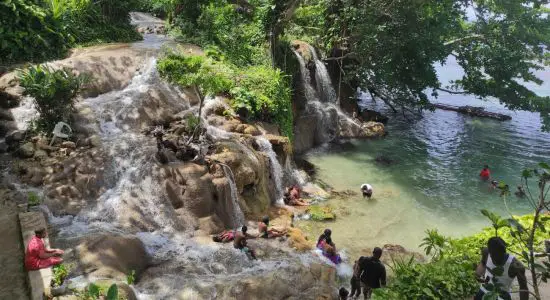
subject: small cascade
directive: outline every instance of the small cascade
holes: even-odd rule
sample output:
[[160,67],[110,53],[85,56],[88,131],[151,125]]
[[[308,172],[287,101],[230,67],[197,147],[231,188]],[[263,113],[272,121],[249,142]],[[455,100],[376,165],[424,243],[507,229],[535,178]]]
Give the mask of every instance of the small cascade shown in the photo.
[[322,102],[334,104],[339,106],[339,101],[338,97],[334,88],[327,69],[324,63],[318,57],[315,49],[311,45],[309,48],[313,58],[315,65],[315,76],[317,91],[320,97]]
[[232,214],[233,228],[239,228],[245,224],[245,219],[244,214],[241,209],[239,205],[238,198],[238,194],[237,187],[235,181],[234,175],[231,169],[228,165],[219,163],[222,166],[226,175],[228,179],[231,191],[232,207],[233,207]]
[[256,141],[259,146],[261,151],[265,152],[267,154],[270,161],[270,174],[273,181],[275,185],[275,194],[273,198],[273,203],[280,206],[284,205],[283,194],[283,169],[277,158],[276,154],[273,150],[271,143],[264,137],[257,137]]

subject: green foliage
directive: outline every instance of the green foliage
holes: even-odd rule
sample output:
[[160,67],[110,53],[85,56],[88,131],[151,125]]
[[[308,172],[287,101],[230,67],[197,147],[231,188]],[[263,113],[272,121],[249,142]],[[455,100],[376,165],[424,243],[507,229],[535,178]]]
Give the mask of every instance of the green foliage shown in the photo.
[[127,275],[127,283],[128,285],[132,285],[135,281],[135,270],[130,270],[132,271],[128,274]]
[[10,64],[25,61],[38,62],[65,55],[68,49],[68,45],[70,41],[69,37],[62,32],[62,25],[58,21],[54,19],[52,12],[38,5],[37,1],[23,0],[0,1],[0,70]]
[[6,67],[10,64],[27,61],[32,62],[40,62],[64,56],[69,48],[78,45],[95,43],[120,41],[124,42],[137,40],[142,38],[129,21],[129,11],[137,6],[138,0],[53,0],[43,1],[21,0],[0,1],[0,67]]
[[170,81],[185,87],[197,86],[204,95],[231,95],[231,107],[236,111],[245,110],[249,119],[278,123],[284,135],[292,138],[293,126],[291,103],[291,97],[288,80],[279,70],[264,66],[253,66],[240,68],[222,59],[223,55],[213,51],[214,57],[192,56],[185,56],[170,54],[158,62],[159,73]]
[[443,250],[447,244],[447,239],[437,231],[437,228],[432,230],[426,230],[427,235],[423,240],[423,241],[419,246],[424,248],[426,255],[432,255],[432,259],[438,259],[443,257]]
[[68,275],[68,271],[65,265],[64,264],[60,264],[53,267],[52,284],[52,286],[61,286]]
[[126,299],[119,295],[118,286],[115,284],[110,285],[108,288],[103,286],[98,285],[94,283],[90,283],[84,291],[85,292],[77,293],[79,299],[86,300],[97,300],[102,299],[109,300],[113,300]]
[[475,293],[478,287],[474,274],[474,269],[470,261],[462,258],[446,258],[427,264],[419,264],[414,262],[412,258],[407,262],[395,262],[392,266],[395,276],[390,282],[390,285],[384,289],[376,289],[374,293],[373,299],[446,299],[466,299]]
[[81,90],[83,85],[89,81],[89,77],[83,74],[77,75],[73,74],[71,70],[66,68],[55,70],[45,65],[36,65],[19,71],[19,78],[21,87],[25,89],[24,94],[34,97],[35,106],[40,115],[39,119],[34,122],[38,130],[49,133],[54,127],[57,122],[62,121],[69,123],[74,103],[74,99]]
[[41,200],[39,196],[34,192],[29,192],[28,195],[28,206],[30,207],[34,206],[38,206],[40,204]]
[[[549,97],[539,97],[523,83],[528,82],[540,84],[541,80],[534,75],[534,70],[540,70],[550,62],[545,50],[550,43],[550,21],[547,8],[540,4],[547,1],[522,0],[514,1],[485,1],[437,0],[421,1],[399,0],[395,1],[383,0],[363,1],[343,0],[329,2],[326,12],[326,39],[329,45],[348,49],[355,62],[347,67],[347,80],[358,79],[363,88],[367,88],[385,102],[399,108],[431,108],[426,91],[431,91],[435,97],[439,89],[448,88],[456,92],[476,95],[482,98],[497,97],[507,108],[541,112],[546,129],[550,129],[550,114]],[[464,70],[464,75],[447,87],[443,87],[436,72],[434,64],[445,63],[449,56],[453,56]],[[474,9],[475,18],[468,19],[468,9]]]

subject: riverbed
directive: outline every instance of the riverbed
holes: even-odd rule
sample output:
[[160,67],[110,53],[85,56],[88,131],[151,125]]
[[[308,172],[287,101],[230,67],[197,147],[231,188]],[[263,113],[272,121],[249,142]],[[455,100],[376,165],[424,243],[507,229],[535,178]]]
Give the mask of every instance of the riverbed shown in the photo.
[[[525,168],[531,168],[543,161],[548,162],[550,157],[550,134],[542,132],[539,115],[525,111],[511,112],[492,98],[481,103],[477,98],[460,95],[441,95],[437,102],[458,105],[470,105],[485,106],[487,110],[511,115],[514,119],[505,122],[466,116],[455,112],[439,110],[424,113],[422,118],[404,117],[400,114],[394,115],[382,103],[375,103],[366,96],[361,100],[361,106],[380,111],[391,117],[386,127],[389,133],[386,138],[378,140],[348,141],[322,146],[308,153],[305,157],[317,167],[317,177],[339,191],[350,190],[358,192],[361,184],[370,183],[374,189],[374,197],[368,200],[359,195],[329,200],[326,204],[334,207],[337,217],[336,221],[328,223],[318,223],[307,221],[298,222],[314,239],[325,227],[332,228],[335,243],[353,257],[366,254],[367,249],[389,243],[402,245],[409,249],[418,251],[426,230],[436,228],[445,235],[458,237],[473,233],[490,224],[479,210],[487,209],[503,214],[507,214],[503,198],[486,183],[479,180],[478,174],[484,164],[489,164],[494,179],[510,184],[512,196],[506,198],[511,213],[518,214],[529,213],[529,207],[525,200],[519,200],[512,193],[520,182],[521,171]],[[439,70],[443,81],[453,79],[461,72],[453,60]],[[541,86],[530,86],[542,95],[548,95],[550,87],[547,83]],[[546,83],[550,78],[550,71],[537,73]],[[384,163],[377,162],[375,158],[384,156]]]

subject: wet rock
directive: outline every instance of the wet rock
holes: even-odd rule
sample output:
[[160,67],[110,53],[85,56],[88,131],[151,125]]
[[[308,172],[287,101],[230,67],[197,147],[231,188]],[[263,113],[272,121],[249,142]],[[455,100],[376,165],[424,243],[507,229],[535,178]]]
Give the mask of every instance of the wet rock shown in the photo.
[[61,143],[61,148],[76,149],[76,144],[74,142],[70,141],[65,141]]
[[292,227],[293,228],[289,228],[288,232],[289,240],[289,245],[294,249],[298,251],[303,252],[308,251],[313,249],[313,242],[307,240],[307,237],[300,229]]
[[19,147],[18,151],[17,151],[19,156],[22,158],[28,158],[33,157],[35,151],[34,146],[35,145],[31,142],[27,142]]
[[91,147],[96,147],[96,148],[101,146],[101,138],[97,135],[91,135],[87,140],[86,144],[90,146]]
[[226,273],[227,269],[226,271],[225,265],[224,267],[221,263],[212,263],[210,266],[210,268],[214,274],[221,274]]
[[362,121],[367,122],[373,121],[375,122],[379,122],[384,124],[387,123],[387,122],[389,118],[376,111],[372,110],[364,109],[366,110],[362,110],[360,114]]
[[9,148],[8,144],[4,141],[0,141],[0,153],[4,153],[8,152]]
[[126,275],[135,270],[136,278],[144,271],[150,262],[150,258],[146,251],[142,242],[137,238],[132,236],[112,235],[98,235],[87,238],[76,247],[76,258],[84,273],[97,278],[110,278],[123,281],[126,281]]
[[47,152],[41,149],[37,149],[34,154],[34,158],[38,160],[42,160],[47,158],[49,157]]
[[25,136],[25,133],[26,132],[17,130],[12,132],[6,136],[5,140],[7,144],[12,144],[17,143],[23,140]]
[[367,122],[362,125],[362,128],[367,132],[367,136],[370,137],[382,137],[386,135],[384,124],[377,122]]

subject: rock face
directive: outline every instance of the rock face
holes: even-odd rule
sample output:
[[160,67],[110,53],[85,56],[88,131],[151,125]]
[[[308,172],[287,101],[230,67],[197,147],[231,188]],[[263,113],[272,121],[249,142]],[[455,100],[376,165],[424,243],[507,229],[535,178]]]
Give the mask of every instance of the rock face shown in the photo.
[[351,88],[345,84],[343,89],[339,89],[340,97],[338,102],[338,94],[333,87],[334,75],[331,82],[330,63],[328,70],[316,54],[316,50],[302,42],[296,41],[292,43],[300,65],[300,73],[299,80],[295,80],[294,85],[295,90],[293,102],[295,126],[294,153],[302,153],[318,145],[336,140],[340,138],[369,138],[383,135],[378,128],[374,129],[369,125],[365,126],[360,119],[352,118],[348,114],[357,116],[359,112],[355,92],[351,93],[345,92]]
[[97,278],[110,278],[122,281],[126,281],[126,277],[131,271],[135,271],[137,277],[145,270],[149,263],[150,259],[143,244],[138,238],[112,235],[99,235],[97,236],[89,237],[76,247],[75,255],[79,266],[84,273]]

